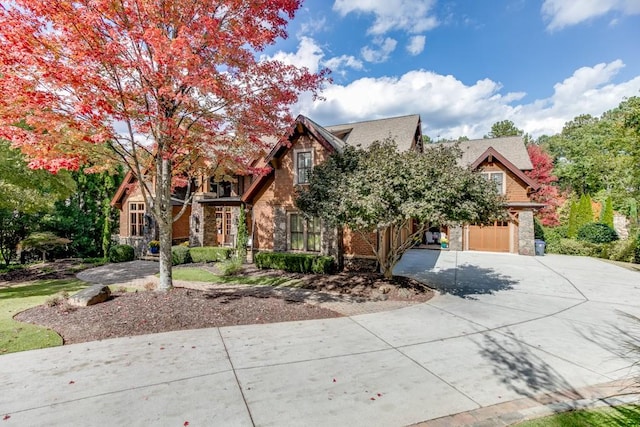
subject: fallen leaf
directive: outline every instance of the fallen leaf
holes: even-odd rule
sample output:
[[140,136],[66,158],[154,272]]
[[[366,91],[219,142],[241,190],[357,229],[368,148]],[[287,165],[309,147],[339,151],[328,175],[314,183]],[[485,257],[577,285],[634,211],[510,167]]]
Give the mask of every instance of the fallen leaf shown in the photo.
[[165,348],[164,347],[160,347],[160,350],[164,350]]
[[380,397],[383,395],[381,393],[377,393],[377,396]]
[[189,422],[187,421],[185,421],[183,425],[184,427],[185,425],[185,427],[189,425]]
[[75,384],[75,381],[71,380],[70,382],[69,380],[69,384]]
[[195,346],[190,347],[193,349],[194,349],[197,347]]
[[335,384],[337,382],[335,378],[334,377],[333,381]]
[[3,418],[4,421],[9,420],[7,419],[11,418],[11,416],[7,414],[5,414]]
[[370,400],[377,400],[373,397],[371,397]]

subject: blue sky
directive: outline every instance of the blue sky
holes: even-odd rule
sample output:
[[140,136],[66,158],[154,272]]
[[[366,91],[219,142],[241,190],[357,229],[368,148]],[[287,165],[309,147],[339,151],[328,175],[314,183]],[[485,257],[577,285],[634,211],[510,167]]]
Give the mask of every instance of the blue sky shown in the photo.
[[508,119],[534,136],[559,132],[565,122],[582,113],[597,115],[616,106],[626,97],[640,95],[640,0],[467,0],[453,1],[431,0],[306,0],[288,28],[289,38],[266,50],[265,55],[314,70],[330,67],[333,81],[323,91],[324,101],[314,101],[305,94],[293,109],[293,114],[302,113],[325,125],[399,115],[420,113],[424,125],[423,132],[432,137],[482,137],[496,121]]

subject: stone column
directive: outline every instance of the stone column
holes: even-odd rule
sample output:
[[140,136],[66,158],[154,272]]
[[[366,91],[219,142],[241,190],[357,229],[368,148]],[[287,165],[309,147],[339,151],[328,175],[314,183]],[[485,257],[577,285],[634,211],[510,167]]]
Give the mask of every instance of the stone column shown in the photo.
[[273,237],[274,251],[287,251],[287,217],[286,212],[282,206],[274,206],[274,235]]
[[453,251],[463,251],[463,226],[450,226],[448,230],[450,235],[448,236],[449,242],[449,249]]
[[528,255],[530,256],[535,255],[534,238],[534,219],[532,211],[519,211],[519,218],[518,239],[519,247],[519,255]]

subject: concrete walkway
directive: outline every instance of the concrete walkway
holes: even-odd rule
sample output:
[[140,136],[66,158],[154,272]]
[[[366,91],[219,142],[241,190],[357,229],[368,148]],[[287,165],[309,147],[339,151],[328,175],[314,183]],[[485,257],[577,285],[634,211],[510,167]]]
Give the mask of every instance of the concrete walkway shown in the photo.
[[[626,343],[638,339],[640,324],[623,313],[640,317],[640,274],[590,258],[555,256],[535,257],[482,253],[415,250],[407,253],[396,271],[436,285],[443,293],[427,303],[392,311],[334,319],[183,331],[88,343],[0,356],[0,417],[7,415],[5,425],[181,425],[296,426],[302,425],[401,426],[431,420],[430,425],[474,424],[503,425],[533,413],[517,409],[558,400],[583,402],[596,395],[594,385],[606,384],[607,394],[621,391],[635,374],[631,365],[640,355],[627,352]],[[504,419],[495,411],[512,414]]]

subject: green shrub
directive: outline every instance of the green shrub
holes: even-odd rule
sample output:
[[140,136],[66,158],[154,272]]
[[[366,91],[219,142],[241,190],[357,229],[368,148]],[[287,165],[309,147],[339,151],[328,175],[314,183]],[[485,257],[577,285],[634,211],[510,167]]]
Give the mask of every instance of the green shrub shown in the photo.
[[639,264],[640,264],[640,232],[636,237],[635,242],[636,240],[635,254],[633,262]]
[[546,248],[547,252],[552,253],[568,255],[587,256],[594,256],[598,252],[595,248],[593,244],[588,243],[571,239],[562,238],[556,242],[549,242]]
[[547,246],[550,244],[559,243],[560,240],[564,238],[568,238],[568,226],[559,226],[557,227],[543,227],[545,238],[544,240],[547,242]]
[[332,257],[302,254],[298,254],[275,252],[259,252],[254,257],[254,262],[258,268],[265,269],[277,269],[297,273],[305,273],[328,274],[334,272],[336,267],[335,261]]
[[133,261],[135,257],[135,252],[133,247],[129,245],[115,245],[110,248],[109,253],[109,261],[113,263],[118,263],[122,262]]
[[223,261],[230,258],[231,252],[231,248],[221,247],[194,247],[190,249],[191,258],[193,262],[197,263],[216,262]]
[[637,243],[636,239],[631,238],[626,240],[620,240],[612,243],[609,255],[609,259],[616,261],[627,262],[634,262],[635,251]]
[[537,218],[534,218],[534,238],[537,239],[541,240],[545,240],[545,233],[544,229],[540,223]]
[[184,246],[179,245],[177,246],[172,246],[171,250],[172,256],[172,265],[178,265],[190,263],[192,262],[190,253],[190,249]]
[[578,230],[577,237],[578,240],[593,243],[609,243],[618,240],[618,236],[614,229],[606,224],[600,223],[589,223],[584,225]]
[[230,276],[234,275],[240,271],[242,267],[242,263],[241,259],[237,257],[233,257],[222,262],[218,266],[223,276]]

